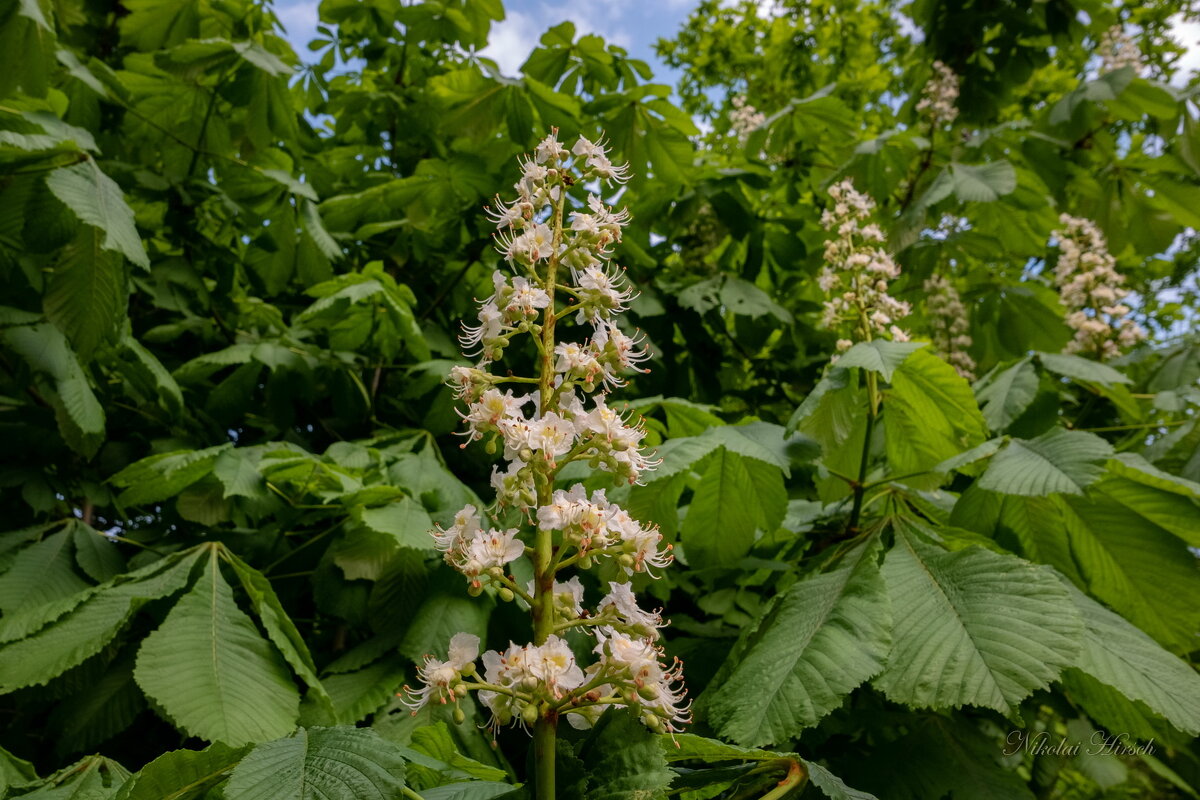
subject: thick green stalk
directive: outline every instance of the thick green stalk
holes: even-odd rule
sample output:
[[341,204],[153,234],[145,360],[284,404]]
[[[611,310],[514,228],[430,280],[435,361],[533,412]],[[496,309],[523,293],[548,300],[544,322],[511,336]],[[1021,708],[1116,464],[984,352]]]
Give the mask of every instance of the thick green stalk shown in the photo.
[[[547,272],[543,287],[550,298],[543,317],[539,367],[540,408],[543,415],[549,413],[555,400],[553,363],[556,319],[555,296],[566,192],[566,186],[560,183],[559,197],[554,207],[552,253],[548,261]],[[534,557],[535,577],[533,612],[535,644],[541,645],[554,633],[557,623],[554,606],[553,531],[539,527],[536,532]],[[547,707],[539,716],[534,728],[535,791],[537,800],[555,800],[555,763],[557,712]],[[547,468],[540,474],[541,480],[536,484],[538,506],[549,505],[552,500],[554,469]]]

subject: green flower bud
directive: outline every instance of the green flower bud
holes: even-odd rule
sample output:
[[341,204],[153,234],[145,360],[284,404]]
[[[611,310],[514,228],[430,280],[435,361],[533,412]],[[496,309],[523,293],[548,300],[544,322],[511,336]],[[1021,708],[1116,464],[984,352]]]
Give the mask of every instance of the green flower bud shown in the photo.
[[660,692],[657,686],[652,684],[648,684],[638,688],[638,693],[640,697],[646,700],[656,700],[660,696]]
[[662,727],[661,719],[657,715],[648,712],[642,716],[642,721],[647,727],[656,732],[660,732]]
[[628,569],[632,569],[635,565],[635,560],[633,556],[627,553],[621,555],[618,560],[622,567]]
[[467,662],[460,671],[462,675],[467,676],[471,676],[476,674],[476,666],[474,662]]
[[515,596],[512,590],[507,587],[503,587],[499,590],[498,595],[502,602],[512,602]]
[[457,697],[462,698],[466,696],[468,692],[468,688],[465,684],[459,683],[454,688],[454,692]]
[[532,726],[538,721],[538,708],[533,704],[529,704],[522,709],[521,714],[523,722],[527,725]]
[[453,718],[455,723],[460,724],[465,721],[466,716],[462,709],[456,706],[453,712]]
[[482,593],[482,585],[475,583],[470,583],[467,590],[470,597],[479,597]]
[[589,555],[581,558],[578,563],[578,567],[583,570],[591,569],[594,563],[592,557]]

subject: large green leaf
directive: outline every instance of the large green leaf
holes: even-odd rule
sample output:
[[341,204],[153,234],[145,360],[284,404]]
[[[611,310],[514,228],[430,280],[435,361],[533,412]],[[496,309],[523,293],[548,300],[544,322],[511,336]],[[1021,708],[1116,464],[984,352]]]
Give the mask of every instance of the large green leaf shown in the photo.
[[[911,354],[894,372],[891,388],[885,392],[884,415],[888,461],[893,473],[907,475],[928,470],[941,462],[980,444],[987,438],[987,427],[969,385],[950,365],[926,348]],[[941,478],[934,476],[927,479],[927,483],[937,483]]]
[[4,342],[26,361],[33,370],[53,381],[53,389],[57,396],[52,399],[60,430],[64,438],[73,449],[87,457],[94,454],[104,439],[106,419],[104,410],[94,393],[87,376],[61,331],[51,324],[42,323],[33,325],[23,325],[6,329],[3,333]]
[[283,659],[260,634],[249,617],[236,606],[231,589],[221,575],[215,551],[200,578],[172,609],[160,627],[145,640],[139,652],[135,674],[138,683],[174,723],[196,737],[233,744],[269,739],[288,733],[296,724],[300,699]]
[[894,620],[893,645],[884,671],[874,682],[891,700],[917,707],[945,708],[972,705],[994,709],[1006,715],[1014,715],[1019,701],[1056,679],[1064,668],[1076,664],[1082,635],[1082,621],[1053,572],[1017,558],[976,547],[950,552],[926,543],[918,526],[902,520],[896,524],[896,542],[885,558],[882,573],[890,595]]
[[178,750],[166,752],[146,765],[122,787],[118,800],[196,800],[225,779],[249,749],[247,746],[233,747],[217,742],[202,750]]
[[85,686],[84,690],[70,697],[55,709],[51,722],[55,730],[60,733],[54,746],[59,755],[89,750],[128,728],[145,706],[145,701],[132,676],[133,656],[122,654],[118,661],[107,666],[99,679]]
[[1200,567],[1180,539],[1148,520],[1132,508],[1102,494],[1091,493],[1084,497],[1069,496],[1057,499],[1070,548],[1071,560],[1087,590],[1160,642],[1178,652],[1188,652],[1195,648],[1196,633],[1200,628]]
[[894,342],[887,340],[878,339],[867,342],[861,342],[856,344],[838,358],[837,365],[842,368],[853,367],[860,367],[880,374],[885,381],[892,381],[894,371],[902,365],[914,353],[926,345],[922,342]]
[[981,487],[998,493],[1029,496],[1041,496],[1058,493],[1080,494],[1103,473],[1103,463],[1112,453],[1112,446],[1095,434],[1056,427],[1032,440],[1014,439],[994,456],[978,483]]
[[1190,736],[1200,736],[1200,674],[1191,666],[1165,650],[1143,632],[1123,618],[1090,599],[1068,581],[1063,579],[1073,604],[1082,616],[1085,628],[1078,668],[1104,684],[1117,690],[1131,701],[1140,701]]
[[984,385],[977,391],[977,399],[982,407],[982,413],[992,431],[1003,431],[1028,408],[1037,394],[1039,381],[1036,371],[1029,359],[1023,359],[1017,363],[997,374],[986,378]]
[[399,796],[404,783],[405,761],[399,749],[371,730],[350,727],[300,729],[289,737],[257,745],[233,771],[225,791],[227,800],[301,800],[305,798],[353,797],[357,800],[390,800]]
[[88,585],[75,570],[73,553],[75,548],[72,536],[73,528],[69,523],[64,529],[20,551],[7,571],[0,576],[0,610],[9,615],[14,611],[61,599],[86,589]]
[[954,193],[961,202],[991,202],[997,200],[1000,196],[1012,193],[1016,187],[1017,181],[1015,170],[1010,162],[1002,160],[985,164],[975,165],[952,163],[950,168]]
[[681,527],[681,537],[687,562],[695,568],[731,567],[748,552],[754,541],[756,531],[773,532],[785,515],[787,498],[783,486],[782,475],[778,468],[747,459],[721,446],[711,457]]
[[836,569],[809,577],[795,584],[750,635],[748,645],[731,656],[735,661],[732,670],[723,674],[721,682],[711,688],[703,702],[708,722],[720,735],[751,746],[789,741],[839,707],[849,692],[881,671],[891,645],[891,607],[877,563],[879,545],[876,539],[847,556]]
[[651,733],[631,711],[613,709],[605,714],[579,752],[579,756],[588,767],[591,778],[588,800],[636,800],[659,797],[674,777],[658,744],[658,736]]
[[[140,607],[151,600],[169,596],[183,589],[198,555],[195,550],[173,555],[103,586],[83,592],[77,605],[71,605],[71,597],[59,603],[33,607],[28,624],[22,626],[24,637],[0,647],[0,693],[28,686],[41,685],[98,653],[114,638]],[[53,605],[51,613],[43,612]]]
[[104,232],[101,248],[119,253],[132,262],[144,268],[149,268],[149,260],[135,226],[133,212],[126,202],[119,186],[99,168],[95,161],[90,158],[80,163],[58,169],[47,175],[46,184],[51,192],[83,222]]
[[125,269],[120,256],[103,247],[103,230],[90,226],[81,226],[74,239],[61,250],[46,287],[43,302],[47,317],[66,333],[82,358],[87,359],[100,343],[114,337],[124,316],[127,299]]

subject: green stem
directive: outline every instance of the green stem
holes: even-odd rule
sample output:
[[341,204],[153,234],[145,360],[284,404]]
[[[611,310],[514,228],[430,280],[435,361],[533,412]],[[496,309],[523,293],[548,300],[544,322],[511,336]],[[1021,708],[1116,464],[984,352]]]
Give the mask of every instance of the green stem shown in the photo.
[[[552,411],[555,403],[553,358],[555,345],[556,310],[555,305],[556,285],[562,239],[566,186],[560,181],[558,198],[554,206],[552,254],[548,261],[544,287],[549,299],[544,315],[540,337],[534,337],[539,353],[540,411],[544,415]],[[554,563],[553,531],[539,527],[536,532],[534,562],[535,574],[532,610],[536,645],[541,645],[554,633],[557,623],[554,606]],[[533,736],[535,769],[535,790],[537,800],[555,800],[555,763],[557,711],[546,707],[535,724]],[[539,507],[551,504],[555,469],[547,466],[537,484],[537,499]]]
[[400,790],[403,796],[412,800],[424,800],[421,795],[404,785]]

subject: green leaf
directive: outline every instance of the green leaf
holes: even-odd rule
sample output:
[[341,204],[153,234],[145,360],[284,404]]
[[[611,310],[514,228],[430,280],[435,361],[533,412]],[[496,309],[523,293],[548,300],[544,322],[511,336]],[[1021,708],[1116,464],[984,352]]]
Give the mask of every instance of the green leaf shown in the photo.
[[133,212],[128,205],[120,188],[113,180],[103,173],[91,158],[83,162],[54,170],[45,180],[49,190],[83,222],[97,228],[105,234],[101,248],[119,253],[138,266],[149,269],[149,261],[135,226]]
[[156,702],[174,723],[195,737],[235,744],[274,738],[293,729],[298,715],[299,697],[287,668],[277,652],[262,638],[249,617],[236,606],[230,586],[222,579],[214,552],[200,578],[168,614],[162,625],[143,642],[134,675],[144,692]]
[[117,762],[99,755],[88,756],[48,777],[39,787],[21,796],[34,800],[108,800],[116,797],[123,784],[129,779],[130,773]]
[[847,694],[882,670],[891,644],[891,610],[887,591],[877,565],[878,539],[846,556],[833,571],[813,575],[796,583],[750,634],[748,645],[731,656],[735,661],[732,671],[710,689],[703,706],[710,725],[721,735],[746,745],[758,746],[789,741],[839,707]]
[[1075,380],[1100,384],[1104,386],[1111,386],[1131,383],[1130,379],[1106,364],[1077,356],[1068,354],[1044,353],[1040,352],[1035,354],[1040,363],[1048,370],[1056,374]]
[[845,353],[838,357],[837,366],[842,368],[851,367],[858,367],[876,372],[888,382],[892,381],[894,371],[912,354],[926,345],[922,342],[895,342],[879,339],[868,342],[858,342]]
[[212,473],[220,482],[223,488],[223,497],[228,498],[236,496],[251,498],[261,498],[265,491],[265,479],[248,457],[236,449],[228,449],[220,453],[212,465]]
[[404,683],[406,671],[397,657],[383,659],[356,671],[327,675],[322,682],[331,699],[335,719],[338,724],[353,724],[384,707],[395,695]]
[[124,571],[125,562],[120,553],[115,542],[81,521],[74,521],[71,525],[77,560],[80,567],[89,577],[98,582],[110,580]]
[[298,798],[352,797],[356,800],[394,800],[404,786],[405,762],[399,749],[371,730],[350,727],[300,729],[286,738],[257,745],[233,771],[225,791],[227,800],[294,800]]
[[197,555],[194,551],[169,557],[129,575],[138,578],[84,593],[85,599],[75,608],[67,608],[62,618],[49,625],[50,619],[40,618],[41,627],[30,635],[0,647],[0,694],[28,686],[42,685],[101,651],[129,621],[136,610],[149,601],[176,593],[184,587]]
[[66,597],[88,588],[88,584],[75,572],[73,555],[72,524],[64,529],[20,551],[7,571],[0,576],[0,610],[7,615],[15,611],[40,605]]
[[104,410],[94,394],[88,379],[61,331],[51,324],[41,323],[37,325],[12,327],[3,331],[4,341],[13,351],[24,359],[34,371],[52,379],[57,397],[52,398],[59,428],[70,447],[89,459],[104,440],[106,420]]
[[87,360],[100,344],[114,336],[125,316],[127,300],[125,270],[120,256],[102,248],[101,229],[82,225],[73,240],[62,249],[47,283],[43,303],[47,318],[58,326],[72,342],[81,358]]
[[1029,359],[1025,358],[996,375],[990,376],[976,394],[977,401],[981,404],[981,411],[990,429],[998,432],[1003,431],[1032,404],[1037,393],[1039,383],[1036,371]]
[[1013,439],[993,457],[987,469],[979,480],[980,487],[1000,493],[1029,496],[1041,496],[1058,493],[1071,494],[1083,494],[1083,489],[1098,479],[1103,472],[1103,463],[1112,453],[1112,446],[1094,434],[1055,427],[1033,440]]
[[1010,194],[1016,189],[1017,183],[1015,170],[1010,162],[1003,160],[985,164],[971,165],[952,163],[950,168],[953,179],[954,193],[961,202],[993,202],[1003,195]]
[[129,727],[145,706],[145,701],[132,676],[133,657],[123,655],[117,662],[108,666],[99,679],[86,685],[84,689],[61,703],[52,715],[51,724],[59,734],[55,746],[56,753],[63,754],[89,750],[102,743]]
[[405,497],[396,502],[376,508],[356,508],[355,515],[363,525],[394,540],[396,545],[425,551],[433,551],[433,542],[430,532],[434,527],[434,523],[422,506],[411,498]]
[[249,750],[247,746],[233,747],[217,742],[202,750],[178,750],[166,752],[146,765],[123,786],[118,800],[198,800],[227,777]]
[[1070,567],[1077,569],[1083,586],[1093,595],[1117,611],[1155,639],[1178,652],[1194,650],[1196,630],[1200,630],[1200,577],[1194,560],[1181,540],[1121,503],[1102,494],[1089,493],[1086,497],[1069,496],[1054,498],[1062,516],[1058,526],[1065,529],[1069,545]]
[[591,776],[589,800],[647,800],[661,796],[674,777],[658,744],[658,736],[646,729],[632,711],[611,709],[601,717],[592,734],[579,751],[580,758],[589,766]]
[[11,754],[6,750],[0,747],[0,792],[5,792],[9,789],[22,787],[37,780],[37,774],[32,764]]
[[229,561],[271,641],[283,656],[293,670],[307,685],[316,701],[322,707],[332,708],[330,698],[318,677],[313,659],[303,638],[282,605],[269,580],[262,574],[229,552]]
[[1084,621],[1083,645],[1077,667],[1102,683],[1115,689],[1131,701],[1140,701],[1191,737],[1200,736],[1200,676],[1193,667],[1165,650],[1143,632],[1123,618],[1090,599],[1067,580],[1059,577],[1067,588],[1070,599]]
[[783,486],[782,474],[777,468],[739,455],[722,447],[711,457],[680,530],[686,561],[695,568],[720,567],[730,568],[749,551],[754,542],[756,531],[773,533],[786,513],[787,496]]
[[401,653],[416,663],[422,663],[425,654],[445,652],[452,636],[460,632],[472,633],[483,639],[486,635],[486,629],[489,610],[488,605],[477,598],[470,598],[460,591],[431,592],[412,616],[405,635],[398,648]]
[[903,520],[896,522],[896,542],[885,558],[882,573],[890,595],[894,621],[893,644],[886,668],[874,682],[891,700],[917,707],[946,708],[973,704],[1013,716],[1021,700],[1057,679],[1063,668],[1075,665],[1082,635],[1082,623],[1054,572],[1014,557],[975,547],[949,552],[925,543],[916,524]]
[[[889,468],[895,473],[906,475],[926,471],[940,463],[980,444],[987,438],[987,426],[978,408],[969,384],[947,363],[928,350],[920,350],[908,357],[894,372],[891,388],[885,392],[884,417]],[[935,475],[922,480],[935,486],[941,479]]]
[[145,505],[162,501],[174,496],[206,476],[213,470],[217,458],[233,445],[225,444],[201,450],[182,450],[159,454],[142,459],[128,466],[108,480],[115,485],[124,489],[118,500],[124,505]]

